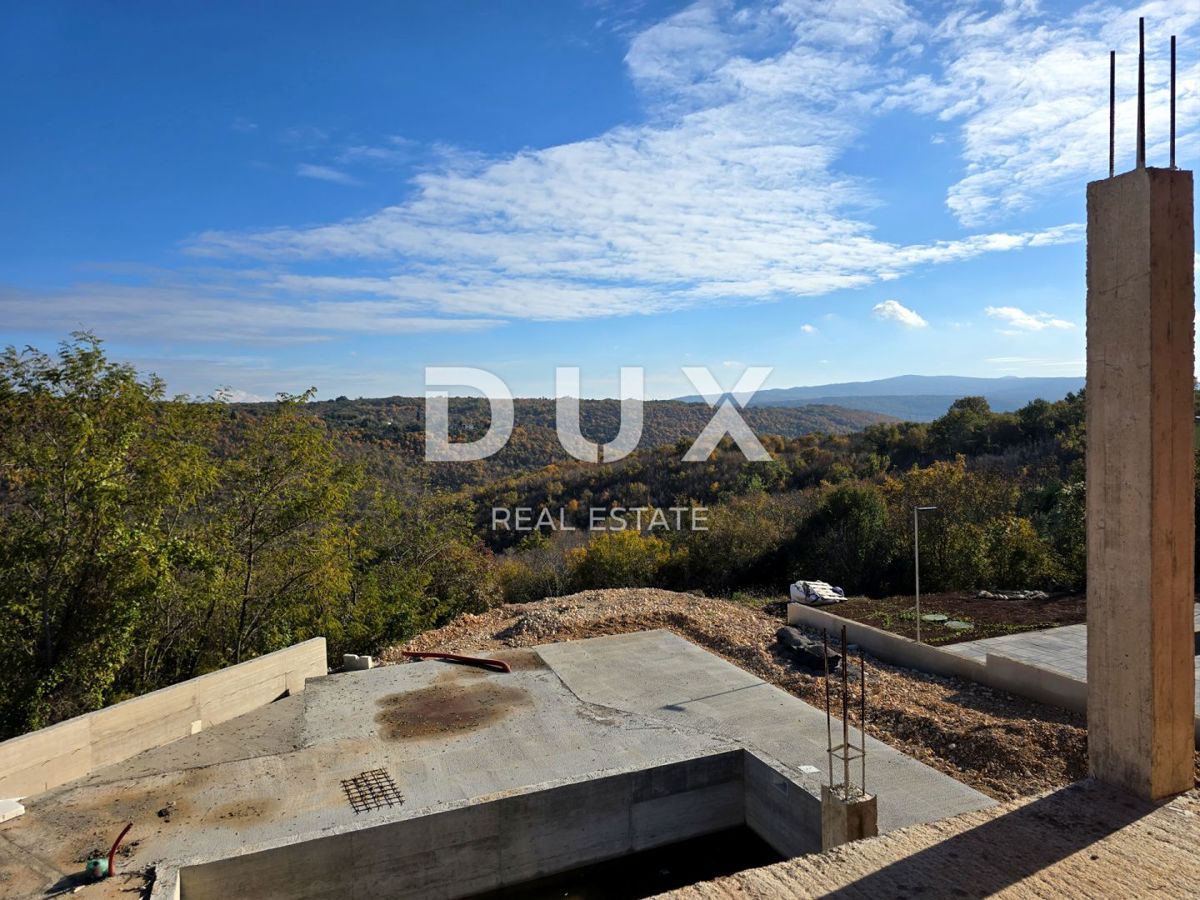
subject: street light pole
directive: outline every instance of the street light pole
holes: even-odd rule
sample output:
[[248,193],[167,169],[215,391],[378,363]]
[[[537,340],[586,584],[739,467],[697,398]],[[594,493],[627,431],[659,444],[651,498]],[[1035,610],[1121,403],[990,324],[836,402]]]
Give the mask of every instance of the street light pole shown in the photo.
[[916,616],[916,642],[921,643],[921,623],[920,600],[919,571],[919,512],[935,510],[937,506],[919,506],[914,508],[914,564],[915,586]]

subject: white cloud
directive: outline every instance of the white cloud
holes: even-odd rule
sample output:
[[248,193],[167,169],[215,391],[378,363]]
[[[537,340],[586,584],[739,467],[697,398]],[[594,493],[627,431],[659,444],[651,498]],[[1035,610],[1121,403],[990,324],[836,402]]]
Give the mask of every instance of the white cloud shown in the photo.
[[1075,324],[1071,322],[1044,312],[1028,313],[1018,307],[1006,306],[1001,307],[987,306],[984,311],[986,315],[1001,322],[1012,332],[1035,332],[1051,329],[1067,330],[1075,328]]
[[344,172],[329,166],[302,163],[297,166],[296,172],[298,176],[351,186],[359,186],[361,182]]
[[197,285],[195,275],[183,280],[158,279],[140,283],[92,283],[57,292],[36,292],[0,287],[0,307],[6,326],[16,331],[52,329],[91,329],[108,338],[164,339],[174,337],[194,341],[245,341],[260,344],[289,344],[322,341],[335,334],[374,334],[395,335],[486,330],[505,324],[502,319],[423,314],[409,304],[388,299],[298,297],[277,291],[270,281],[252,274],[223,283],[211,277]]
[[986,233],[907,244],[879,239],[865,214],[874,200],[869,185],[836,169],[838,160],[861,136],[930,28],[899,0],[785,0],[749,9],[702,1],[634,36],[626,58],[628,73],[647,108],[647,122],[617,127],[592,139],[490,159],[448,153],[442,165],[413,177],[409,200],[361,217],[315,227],[204,233],[188,244],[192,252],[213,257],[264,260],[277,267],[303,263],[305,271],[280,278],[294,291],[325,291],[331,280],[319,267],[369,267],[373,274],[343,286],[357,294],[403,303],[432,315],[559,319],[646,313],[703,305],[784,300],[891,280],[917,269],[989,253],[1080,240],[1079,226],[1066,225],[1044,230]]
[[[1109,49],[1116,49],[1118,94],[1117,127],[1118,172],[1131,167],[1134,144],[1137,28],[1138,14],[1147,16],[1147,111],[1148,157],[1165,166],[1168,108],[1168,34],[1180,36],[1179,85],[1195,84],[1200,75],[1200,61],[1188,50],[1200,29],[1200,5],[1194,1],[1127,4],[1088,4],[1070,14],[1029,0],[1009,0],[997,5],[956,5],[930,35],[940,72],[914,74],[885,101],[885,106],[907,106],[959,126],[966,172],[947,191],[947,207],[965,226],[976,227],[1031,208],[1040,200],[1066,189],[1082,192],[1083,181],[1107,176]],[[1200,116],[1200,93],[1182,86],[1177,110],[1180,150],[1199,150],[1195,125]]]
[[274,397],[268,396],[230,387],[226,387],[219,390],[219,396],[222,401],[229,403],[250,403],[263,402],[275,399]]
[[894,299],[890,299],[875,305],[872,309],[872,313],[876,318],[897,323],[906,327],[917,328],[923,328],[928,326],[928,322],[913,310],[906,307]]
[[811,324],[806,323],[800,326],[800,331],[805,334],[813,334],[817,333],[818,329]]
[[[248,340],[314,340],[333,334],[478,329],[513,319],[572,319],[657,312],[705,305],[789,300],[890,281],[935,265],[1083,240],[1082,225],[1034,227],[1018,222],[906,241],[882,237],[871,221],[873,185],[841,169],[847,151],[891,153],[864,140],[884,115],[901,106],[928,116],[931,135],[962,149],[964,169],[948,192],[948,206],[971,229],[1007,217],[1104,166],[1107,120],[1103,100],[1108,46],[1131,47],[1130,16],[1100,5],[1049,18],[1033,2],[1005,2],[994,10],[978,4],[932,13],[897,0],[781,0],[743,7],[714,0],[693,5],[631,36],[625,66],[644,113],[638,120],[584,140],[489,158],[446,147],[403,188],[403,201],[349,219],[306,227],[207,232],[186,243],[189,252],[221,261],[235,286],[200,280],[153,288],[123,284],[86,285],[38,303],[27,297],[4,301],[21,321],[98,321],[106,331],[216,335],[227,318],[230,336]],[[352,186],[359,166],[403,166],[415,148],[405,138],[338,140],[322,129],[304,125],[280,134],[283,144],[313,161],[298,165],[296,175]],[[1157,2],[1145,7],[1156,32],[1181,34],[1184,60],[1191,60],[1200,4]],[[1200,152],[1194,125],[1200,114],[1200,91],[1179,94],[1180,154]],[[1164,135],[1161,51],[1164,41],[1151,42],[1151,134]],[[1195,84],[1200,63],[1184,64],[1180,84]],[[1121,85],[1126,104],[1133,80],[1122,68]],[[1133,145],[1126,130],[1118,135],[1121,148]],[[1122,108],[1123,129],[1133,116]]]

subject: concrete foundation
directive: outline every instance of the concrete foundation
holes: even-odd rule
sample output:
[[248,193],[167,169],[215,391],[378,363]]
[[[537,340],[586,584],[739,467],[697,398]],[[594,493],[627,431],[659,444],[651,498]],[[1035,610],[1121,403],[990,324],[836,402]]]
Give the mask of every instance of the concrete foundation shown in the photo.
[[[223,900],[233,895],[281,899],[385,895],[392,898],[461,897],[525,882],[575,868],[742,825],[745,821],[746,792],[742,751],[733,751],[652,768],[587,780],[343,834],[183,868],[180,874],[180,900]],[[784,839],[813,848],[815,834],[784,835]]]
[[821,847],[823,851],[857,840],[878,836],[877,800],[875,796],[868,794],[843,798],[839,792],[823,785],[821,799]]
[[1088,711],[1090,768],[1096,777],[1152,800],[1189,789],[1193,782],[1193,639],[1194,515],[1193,502],[1194,252],[1192,174],[1186,170],[1140,169],[1088,185],[1087,307]]
[[[820,850],[820,765],[826,759],[826,714],[667,631],[647,631],[489,654],[507,660],[513,671],[501,673],[431,661],[348,672],[308,681],[305,691],[26,801],[27,815],[0,826],[0,896],[33,897],[81,867],[80,846],[107,846],[115,823],[133,821],[136,846],[122,864],[124,873],[154,869],[153,899],[231,897],[458,896],[527,880],[745,824],[785,857]],[[992,805],[992,800],[882,743],[867,738],[870,776],[879,794],[879,825],[883,831]],[[345,785],[380,769],[391,779],[403,802],[358,809]]]

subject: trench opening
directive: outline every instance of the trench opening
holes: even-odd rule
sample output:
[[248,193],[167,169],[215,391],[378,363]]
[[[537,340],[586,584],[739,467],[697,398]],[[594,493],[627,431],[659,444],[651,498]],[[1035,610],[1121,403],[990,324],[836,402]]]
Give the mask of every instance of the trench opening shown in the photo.
[[633,853],[619,858],[574,869],[554,875],[475,895],[468,900],[619,900],[638,900],[742,871],[783,861],[784,857],[748,827],[740,826],[652,849]]

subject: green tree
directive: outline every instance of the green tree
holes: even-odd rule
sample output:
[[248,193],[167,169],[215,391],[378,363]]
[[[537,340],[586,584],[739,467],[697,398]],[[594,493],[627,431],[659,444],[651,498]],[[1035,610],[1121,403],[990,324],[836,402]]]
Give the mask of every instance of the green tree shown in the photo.
[[892,549],[887,532],[887,509],[881,490],[872,483],[853,482],[840,484],[827,492],[816,510],[803,527],[798,538],[799,564],[795,571],[796,577],[824,580],[856,593],[876,593],[884,587],[891,562]]
[[988,429],[992,414],[988,403],[984,397],[965,397],[954,401],[947,413],[929,425],[928,431],[931,444],[937,452],[945,454],[974,454],[986,450]]
[[466,503],[441,496],[415,493],[399,497],[374,487],[364,508],[356,514],[355,561],[347,597],[325,621],[324,630],[334,652],[377,650],[443,624],[463,612],[481,612],[488,604],[492,587],[486,557],[481,553]]
[[234,663],[322,633],[321,627],[335,617],[335,605],[350,592],[353,533],[344,515],[362,477],[357,468],[340,460],[325,424],[302,409],[314,391],[299,395],[281,394],[269,413],[253,422],[223,464],[221,482],[214,498],[213,518],[220,579],[199,626],[219,644],[202,646],[206,656],[216,649],[216,664]]
[[60,345],[57,356],[9,347],[0,359],[0,601],[5,625],[0,640],[7,663],[0,676],[0,727],[9,734],[102,706],[134,651],[135,639],[151,601],[200,556],[189,527],[189,512],[212,485],[216,474],[205,441],[212,420],[203,406],[164,399],[164,385],[156,376],[141,380],[132,367],[108,361],[96,336],[82,332]]

